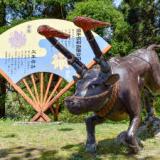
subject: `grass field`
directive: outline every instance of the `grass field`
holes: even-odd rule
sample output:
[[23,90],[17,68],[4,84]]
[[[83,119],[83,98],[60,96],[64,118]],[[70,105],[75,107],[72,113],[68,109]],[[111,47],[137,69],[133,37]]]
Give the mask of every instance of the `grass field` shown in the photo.
[[96,134],[98,142],[98,150],[96,155],[92,155],[85,152],[84,148],[84,144],[86,137],[85,128],[85,124],[69,124],[65,123],[59,124],[43,124],[27,125],[17,124],[12,121],[0,121],[0,159],[4,159],[21,160],[26,159],[33,160],[31,159],[50,160],[90,160],[94,159],[99,160],[114,160],[137,159],[142,160],[144,159],[149,160],[160,159],[160,139],[152,138],[143,141],[144,145],[144,149],[136,156],[130,155],[127,154],[126,148],[118,145],[115,140],[116,136],[122,131],[127,129],[127,124],[122,123],[114,124],[104,124],[97,126],[96,130]]

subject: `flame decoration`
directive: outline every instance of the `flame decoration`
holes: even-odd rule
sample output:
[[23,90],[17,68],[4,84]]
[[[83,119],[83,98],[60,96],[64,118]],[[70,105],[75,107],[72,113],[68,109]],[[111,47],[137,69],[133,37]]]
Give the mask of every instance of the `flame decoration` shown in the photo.
[[9,43],[10,43],[12,47],[17,48],[19,48],[25,45],[27,40],[26,41],[26,37],[24,33],[22,32],[21,32],[16,31],[12,32],[9,39]]

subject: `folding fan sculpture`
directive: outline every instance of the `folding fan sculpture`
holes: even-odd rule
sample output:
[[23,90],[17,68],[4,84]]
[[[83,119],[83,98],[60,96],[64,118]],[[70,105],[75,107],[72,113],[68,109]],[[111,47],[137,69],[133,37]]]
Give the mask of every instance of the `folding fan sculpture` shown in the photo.
[[[69,39],[64,40],[60,38],[58,40],[69,50],[74,53],[76,57],[82,61],[86,65],[90,65],[87,67],[91,67],[95,62],[91,60],[93,59],[94,55],[83,33],[82,29],[74,25],[74,23],[68,21],[56,19],[40,19],[26,22],[18,25],[8,30],[0,35],[0,42],[3,42],[0,49],[0,72],[14,88],[19,94],[23,96],[26,101],[32,106],[37,113],[32,119],[32,121],[50,121],[50,119],[45,113],[49,108],[56,118],[59,112],[59,99],[74,83],[73,77],[76,73],[72,66],[68,65],[66,58],[53,46],[44,37],[37,33],[37,28],[42,24],[47,24],[62,31],[66,32],[71,35]],[[93,33],[101,49],[105,53],[112,47],[97,34]],[[65,85],[62,83],[64,80],[69,83]]]
[[[94,152],[96,151],[95,131],[95,125],[104,122],[105,119],[109,119],[118,121],[127,118],[129,115],[130,121],[128,130],[124,132],[121,136],[123,141],[129,148],[131,152],[136,153],[139,151],[141,143],[137,140],[136,136],[136,132],[140,124],[141,118],[141,92],[145,85],[153,91],[157,92],[160,91],[160,65],[158,56],[155,50],[156,48],[160,48],[160,45],[152,45],[147,48],[140,49],[129,55],[125,57],[121,58],[115,58],[108,61],[104,59],[101,51],[91,31],[90,30],[98,27],[102,27],[108,25],[108,23],[101,22],[90,18],[81,17],[77,17],[74,21],[75,24],[83,29],[85,35],[95,55],[95,61],[99,64],[91,69],[89,69],[78,59],[68,50],[62,45],[54,37],[64,38],[65,39],[69,37],[69,35],[56,30],[47,26],[39,26],[38,32],[43,35],[68,59],[68,63],[73,66],[73,67],[80,76],[81,77],[77,78],[76,90],[73,96],[67,97],[65,100],[65,104],[69,111],[74,114],[80,114],[88,112],[94,112],[95,114],[86,120],[87,138],[86,147],[87,151]],[[145,106],[148,114],[147,117],[156,120],[153,110],[152,105],[149,104]],[[158,122],[160,123],[160,119]]]

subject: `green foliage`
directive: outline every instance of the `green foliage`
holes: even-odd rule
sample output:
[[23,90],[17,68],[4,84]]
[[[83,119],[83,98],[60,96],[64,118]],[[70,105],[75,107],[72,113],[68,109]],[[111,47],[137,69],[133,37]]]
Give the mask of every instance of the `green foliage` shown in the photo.
[[1,34],[9,29],[14,27],[15,26],[28,21],[33,20],[40,19],[40,17],[27,17],[29,18],[18,20],[13,20],[11,24],[12,25],[7,25],[0,27],[0,34]]
[[[124,16],[126,21],[130,27],[129,28],[128,36],[132,42],[133,46],[133,49],[135,49],[147,46],[150,44],[155,43],[160,43],[160,30],[159,26],[160,22],[160,0],[155,1],[151,0],[134,0],[130,1],[126,0],[123,0],[123,2],[120,7],[119,9],[121,10]],[[154,101],[154,106],[156,110],[156,112],[160,117],[160,108],[159,110],[160,102],[160,97],[157,97]]]
[[0,34],[4,32],[10,28],[9,26],[2,26],[4,27],[0,27]]
[[73,1],[69,0],[37,0],[38,3],[43,3],[48,5],[52,5],[54,3],[58,3],[62,5],[66,5],[71,2]]
[[68,12],[68,11],[73,9],[74,7],[75,2],[79,0],[37,0],[36,2],[41,5],[42,3],[45,7],[45,8],[42,13],[43,16],[46,17],[54,18],[65,19]]
[[8,92],[6,98],[6,117],[9,118],[25,120],[29,121],[36,113],[33,109],[19,94],[15,92]]
[[[86,0],[88,1],[76,3],[75,8],[74,10],[70,12],[67,18],[67,19],[72,20],[77,16],[85,16],[100,20],[109,22],[112,24],[111,28],[110,28],[113,35],[111,40],[111,44],[113,48],[112,51],[113,54],[118,54],[125,55],[128,53],[132,46],[132,44],[129,38],[128,37],[129,26],[128,25],[124,20],[123,14],[120,12],[115,8],[113,6],[112,2],[109,0],[98,0],[100,1],[94,0]],[[96,32],[102,36],[104,35],[104,30],[100,29]]]
[[155,109],[157,117],[158,116],[160,116],[160,96],[157,96],[155,100],[154,101],[153,105]]
[[76,123],[84,122],[86,118],[90,116],[91,115],[93,115],[93,113],[89,113],[78,115],[74,115],[70,113],[69,112],[65,107],[64,110],[60,113],[59,117],[59,121],[67,122]]
[[21,8],[24,7],[27,3],[29,1],[25,0],[3,0],[6,6],[9,6],[16,9],[17,10],[23,9]]
[[160,5],[160,1],[158,0],[157,1],[149,0],[143,1],[145,0],[134,0],[132,1],[124,0],[120,8],[124,15],[126,20],[130,26],[130,30],[128,35],[132,41],[133,43],[133,47],[136,48],[143,47],[148,45],[152,43],[159,43],[160,35],[159,21]]

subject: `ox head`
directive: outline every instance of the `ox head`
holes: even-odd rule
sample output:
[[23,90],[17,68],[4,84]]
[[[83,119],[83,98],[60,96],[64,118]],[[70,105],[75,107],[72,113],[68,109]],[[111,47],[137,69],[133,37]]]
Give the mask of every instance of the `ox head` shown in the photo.
[[[91,69],[86,70],[81,78],[81,79],[78,80],[76,84],[76,90],[74,95],[65,99],[65,104],[70,112],[73,114],[80,114],[92,111],[94,112],[98,111],[106,104],[109,99],[111,92],[113,84],[119,79],[119,75],[117,74],[112,74],[109,66],[107,62],[106,63],[103,59],[99,59],[99,61],[100,63],[93,68]],[[109,68],[104,68],[104,67],[108,67]]]
[[109,23],[105,23],[88,18],[81,17],[77,17],[73,20],[74,24],[83,29],[85,35],[87,40],[95,55],[95,60],[98,64],[98,67],[95,67],[91,69],[86,69],[81,76],[81,79],[77,81],[75,94],[73,96],[66,98],[65,103],[69,111],[74,114],[79,114],[88,112],[92,111],[95,112],[100,110],[107,102],[109,100],[113,84],[119,79],[119,75],[117,74],[112,74],[111,72],[111,68],[108,62],[104,60],[103,56],[98,44],[91,31],[91,29],[99,27],[105,26]]
[[90,31],[84,31],[84,32],[91,47],[96,57],[95,60],[98,64],[98,67],[96,67],[92,69],[87,69],[87,67],[66,48],[58,42],[59,41],[53,37],[57,37],[65,39],[69,37],[69,35],[48,26],[44,25],[38,28],[38,32],[42,35],[46,37],[68,60],[68,63],[73,66],[73,67],[80,76],[80,78],[77,82],[75,94],[72,96],[65,99],[65,103],[69,111],[74,114],[79,114],[91,111],[99,111],[104,105],[108,101],[110,92],[112,88],[112,86],[119,78],[120,77],[116,74],[112,74],[111,71],[109,63],[105,61],[103,57],[100,49],[94,38],[94,37]]

